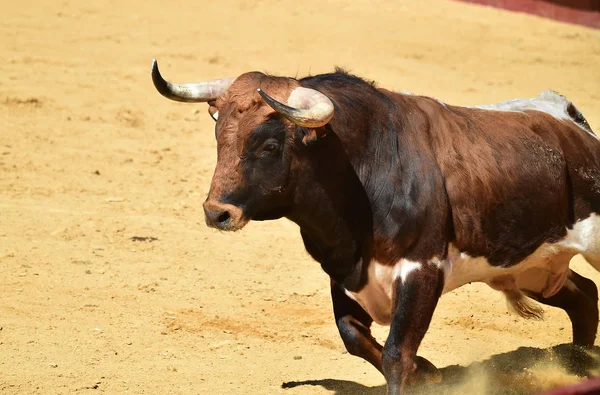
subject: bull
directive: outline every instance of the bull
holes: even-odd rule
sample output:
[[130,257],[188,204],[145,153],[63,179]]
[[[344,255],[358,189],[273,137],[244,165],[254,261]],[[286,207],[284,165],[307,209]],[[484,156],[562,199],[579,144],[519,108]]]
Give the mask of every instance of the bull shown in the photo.
[[[206,225],[225,231],[241,230],[250,220],[272,220],[285,217],[298,225],[305,248],[329,276],[335,321],[348,353],[368,360],[386,379],[388,394],[401,394],[409,384],[441,380],[436,366],[417,354],[440,296],[470,282],[482,282],[505,294],[510,309],[527,318],[539,318],[543,315],[539,303],[564,309],[572,322],[572,343],[588,348],[594,344],[598,323],[598,293],[595,283],[569,268],[571,257],[581,253],[595,269],[600,270],[600,143],[580,111],[566,98],[549,90],[532,99],[519,99],[486,106],[463,107],[447,104],[428,97],[392,92],[342,70],[299,79],[248,72],[236,78],[175,85],[163,79],[154,60],[151,77],[158,92],[172,100],[187,102],[206,102],[216,123],[217,163],[204,207]],[[383,347],[370,333],[372,321],[391,327]]]

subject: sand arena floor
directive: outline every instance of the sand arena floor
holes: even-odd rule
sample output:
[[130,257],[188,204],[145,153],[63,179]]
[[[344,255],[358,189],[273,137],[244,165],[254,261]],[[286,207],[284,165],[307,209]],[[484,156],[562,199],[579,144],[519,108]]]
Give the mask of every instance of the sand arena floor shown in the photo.
[[[428,95],[454,104],[475,104],[536,95],[549,87],[562,92],[576,104],[597,132],[600,128],[600,31],[488,8],[447,1],[283,1],[223,0],[216,2],[181,0],[176,6],[153,0],[92,2],[4,1],[0,26],[0,391],[4,394],[104,393],[171,394],[384,394],[384,378],[367,363],[345,353],[333,321],[326,274],[304,252],[296,225],[285,220],[250,224],[242,233],[224,234],[205,228],[202,207],[216,159],[213,125],[205,105],[189,105],[167,101],[155,92],[149,73],[152,58],[156,57],[166,78],[179,82],[234,76],[252,70],[299,76],[331,71],[336,64],[389,88]],[[442,369],[446,381],[435,393],[529,393],[579,379],[560,365],[563,348],[551,348],[570,341],[570,324],[564,312],[547,307],[545,322],[526,321],[508,313],[502,296],[485,286],[470,285],[442,298],[420,352]],[[576,258],[576,270],[600,283],[600,275]],[[385,339],[386,328],[375,327],[377,338]]]

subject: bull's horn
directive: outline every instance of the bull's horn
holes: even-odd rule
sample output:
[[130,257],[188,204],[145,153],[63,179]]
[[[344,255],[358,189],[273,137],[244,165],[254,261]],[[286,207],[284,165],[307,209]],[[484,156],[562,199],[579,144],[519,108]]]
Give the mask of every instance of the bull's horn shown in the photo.
[[330,99],[325,95],[313,89],[298,87],[292,91],[287,101],[287,105],[279,102],[271,97],[259,88],[258,92],[267,103],[271,107],[286,118],[295,124],[303,127],[312,128],[317,128],[325,125],[332,119],[334,112],[334,106]]
[[154,85],[160,94],[172,100],[183,102],[206,102],[217,98],[226,91],[228,87],[232,84],[235,78],[228,78],[194,83],[180,84],[173,84],[163,79],[159,71],[157,62],[154,58],[152,65],[152,78]]

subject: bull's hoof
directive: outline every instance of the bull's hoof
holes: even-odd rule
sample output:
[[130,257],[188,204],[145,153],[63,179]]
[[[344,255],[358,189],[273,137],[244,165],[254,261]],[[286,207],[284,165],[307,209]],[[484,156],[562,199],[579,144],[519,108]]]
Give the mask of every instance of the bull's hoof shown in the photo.
[[411,378],[411,384],[416,385],[433,384],[441,382],[442,376],[439,370],[430,362],[426,359],[422,357],[417,356],[415,360],[416,368]]

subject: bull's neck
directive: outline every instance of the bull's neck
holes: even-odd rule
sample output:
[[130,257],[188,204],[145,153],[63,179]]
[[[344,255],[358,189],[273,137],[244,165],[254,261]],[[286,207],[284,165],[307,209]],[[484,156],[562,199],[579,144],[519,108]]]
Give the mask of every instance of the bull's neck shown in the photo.
[[343,283],[349,289],[358,287],[363,278],[363,262],[368,262],[372,257],[373,234],[373,215],[370,203],[377,197],[370,196],[361,177],[360,163],[375,163],[374,158],[362,157],[351,157],[346,147],[353,142],[341,140],[350,136],[337,134],[334,129],[326,137],[307,149],[309,157],[307,164],[302,170],[302,176],[298,179],[293,208],[288,218],[297,223],[300,227],[306,248],[313,258],[320,262],[327,273],[338,282]]
[[[328,126],[331,133],[308,149],[308,158],[302,170],[297,189],[294,207],[289,218],[300,225],[308,252],[322,264],[327,272],[337,271],[340,277],[346,276],[354,281],[364,262],[374,259],[392,262],[402,255],[409,247],[415,234],[413,222],[409,219],[402,222],[401,226],[394,222],[413,207],[418,181],[415,175],[424,174],[409,163],[411,155],[404,152],[415,139],[406,134],[411,132],[406,114],[403,110],[404,102],[389,92],[378,90],[349,76],[336,75],[303,80],[303,85],[319,90],[331,99],[335,107],[335,114]],[[380,243],[380,239],[400,241],[392,247],[385,243]],[[346,85],[342,82],[347,79],[351,80]],[[404,238],[403,233],[414,236]]]
[[[333,247],[342,243],[349,243],[353,239],[361,238],[370,230],[372,223],[368,220],[371,216],[369,199],[362,183],[344,152],[337,149],[327,149],[339,144],[336,136],[327,136],[328,142],[318,149],[320,152],[313,156],[314,161],[311,161],[311,168],[303,169],[304,173],[298,183],[295,195],[295,201],[290,219],[297,223],[303,231],[321,244]],[[359,216],[365,221],[356,221]]]
[[[314,86],[333,100],[336,112],[329,125],[332,132],[316,143],[301,172],[291,219],[300,225],[308,251],[323,265],[326,271],[339,270],[341,275],[352,276],[365,260],[376,259],[380,262],[392,264],[401,258],[420,259],[438,250],[443,253],[445,236],[451,232],[445,219],[447,203],[443,178],[429,145],[429,120],[417,101],[364,85],[347,85],[340,88],[331,84]],[[426,231],[436,235],[426,242],[419,236]],[[424,98],[420,102],[427,107],[429,100]],[[329,269],[325,267],[327,259],[331,261]],[[429,211],[433,209],[437,210],[434,216]]]
[[[336,107],[336,114],[326,127],[326,136],[309,147],[305,147],[300,155],[304,158],[304,162],[295,174],[300,174],[297,181],[294,214],[290,218],[299,224],[302,230],[320,239],[325,244],[332,240],[339,243],[341,235],[347,233],[357,240],[372,234],[373,228],[371,205],[376,203],[381,206],[381,200],[390,200],[388,195],[393,194],[393,188],[381,189],[377,185],[385,181],[381,173],[398,171],[398,119],[390,119],[389,100],[384,102],[384,94],[372,89],[364,94],[347,95],[346,89],[329,89],[325,86],[318,87],[333,100]],[[379,96],[373,98],[374,92]]]

